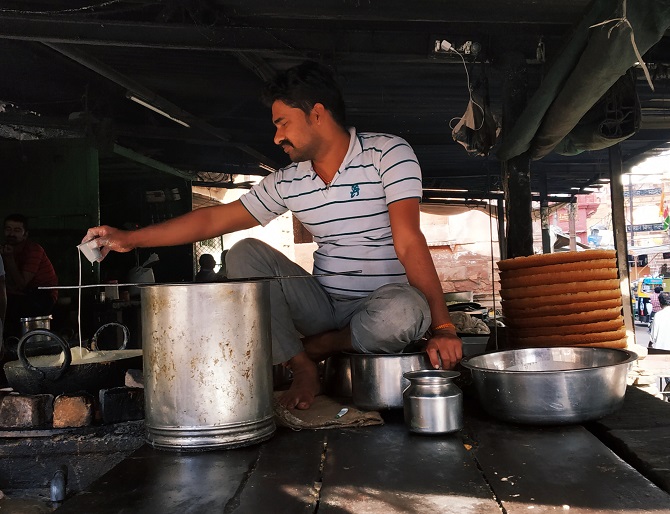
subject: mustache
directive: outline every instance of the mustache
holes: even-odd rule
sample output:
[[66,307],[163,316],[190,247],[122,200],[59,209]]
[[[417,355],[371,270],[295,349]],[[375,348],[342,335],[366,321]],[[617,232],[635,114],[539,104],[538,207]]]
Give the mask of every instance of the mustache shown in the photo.
[[279,146],[283,147],[285,146],[289,146],[294,147],[294,145],[287,139],[283,139],[283,140],[279,142]]

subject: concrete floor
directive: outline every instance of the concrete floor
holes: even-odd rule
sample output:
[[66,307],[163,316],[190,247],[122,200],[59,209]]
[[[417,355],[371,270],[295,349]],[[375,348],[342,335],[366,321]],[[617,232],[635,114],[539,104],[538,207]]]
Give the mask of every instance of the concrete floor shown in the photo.
[[636,321],[635,323],[635,327],[636,343],[646,348],[650,341],[650,335],[648,325],[644,323]]

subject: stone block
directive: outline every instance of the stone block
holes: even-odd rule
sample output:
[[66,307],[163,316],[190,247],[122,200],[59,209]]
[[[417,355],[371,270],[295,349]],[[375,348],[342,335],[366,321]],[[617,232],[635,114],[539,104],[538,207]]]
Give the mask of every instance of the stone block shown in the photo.
[[95,409],[94,404],[94,398],[89,395],[82,394],[76,395],[61,395],[57,397],[54,402],[53,417],[53,428],[81,427],[91,425],[93,421]]
[[1,398],[0,409],[0,427],[7,428],[33,428],[51,424],[53,412],[53,407],[54,397],[47,394],[33,395],[9,394]]
[[144,418],[144,389],[140,388],[120,387],[100,390],[99,397],[103,423],[106,424],[135,420],[139,420]]

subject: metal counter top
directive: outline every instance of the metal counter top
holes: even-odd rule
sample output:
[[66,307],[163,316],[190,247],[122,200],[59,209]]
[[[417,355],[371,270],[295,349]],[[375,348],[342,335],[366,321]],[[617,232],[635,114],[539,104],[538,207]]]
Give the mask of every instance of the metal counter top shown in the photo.
[[[73,497],[56,510],[56,514],[81,513],[311,513],[326,514],[361,513],[472,513],[485,514],[542,512],[599,513],[670,513],[670,496],[610,450],[602,441],[584,426],[540,427],[519,426],[498,422],[474,409],[466,409],[466,429],[446,436],[421,436],[408,433],[398,413],[386,413],[384,426],[316,431],[279,429],[273,438],[262,444],[246,448],[195,453],[180,453],[155,450],[145,445],[80,494]],[[627,429],[637,431],[629,420],[643,417],[618,413],[610,420],[590,425],[591,430],[621,435]],[[651,408],[670,406],[641,392],[627,395],[627,410],[633,409],[642,394],[655,401]],[[667,456],[670,451],[667,445],[655,453]]]

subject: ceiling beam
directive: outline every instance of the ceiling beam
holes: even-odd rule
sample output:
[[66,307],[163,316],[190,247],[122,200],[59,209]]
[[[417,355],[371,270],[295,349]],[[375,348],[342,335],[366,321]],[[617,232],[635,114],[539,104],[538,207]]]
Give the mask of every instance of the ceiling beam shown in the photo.
[[370,0],[353,2],[340,0],[322,0],[318,2],[311,0],[292,0],[289,8],[285,2],[250,0],[219,0],[215,3],[222,5],[228,18],[241,19],[264,17],[269,20],[290,17],[312,21],[316,20],[343,21],[351,23],[370,22],[379,22],[384,23],[395,22],[414,23],[418,22],[515,24],[530,23],[541,25],[563,24],[568,26],[577,22],[590,0],[563,0],[559,2],[544,3],[541,10],[537,10],[537,0],[517,0],[505,3],[502,9],[499,0],[481,0],[477,2],[459,2],[447,4],[431,0]]
[[232,53],[244,67],[251,71],[264,82],[269,82],[274,78],[276,71],[260,57],[254,53],[234,50]]
[[[248,22],[243,26],[201,26],[170,23],[144,23],[109,20],[76,20],[57,17],[0,14],[0,38],[51,43],[153,48],[183,50],[222,51],[285,52],[290,55],[306,57],[306,52],[330,55],[386,55],[401,59],[407,56],[431,57],[436,39],[449,38],[453,41],[477,40],[477,36],[508,38],[512,29],[515,35],[516,44],[534,54],[537,45],[539,30],[537,24],[528,24],[527,30],[499,23],[485,24],[481,21],[471,28],[455,23],[444,24],[432,23],[435,28],[398,23],[398,29],[380,26],[366,29],[344,25],[336,30],[305,20],[301,24],[291,19],[292,27],[272,27],[271,20],[256,21],[263,25],[253,26]],[[553,35],[541,32],[546,44],[549,39],[560,40],[561,34]]]
[[118,155],[126,158],[132,161],[157,170],[188,180],[193,180],[193,176],[186,172],[177,169],[166,164],[141,154],[131,149],[123,147],[115,143],[113,147],[113,152]]
[[172,117],[183,121],[192,127],[200,130],[226,142],[230,142],[233,146],[262,163],[274,168],[278,168],[272,159],[243,143],[235,142],[228,134],[166,100],[136,81],[122,74],[71,45],[64,45],[43,43],[47,46],[110,80],[159,109],[166,112]]

